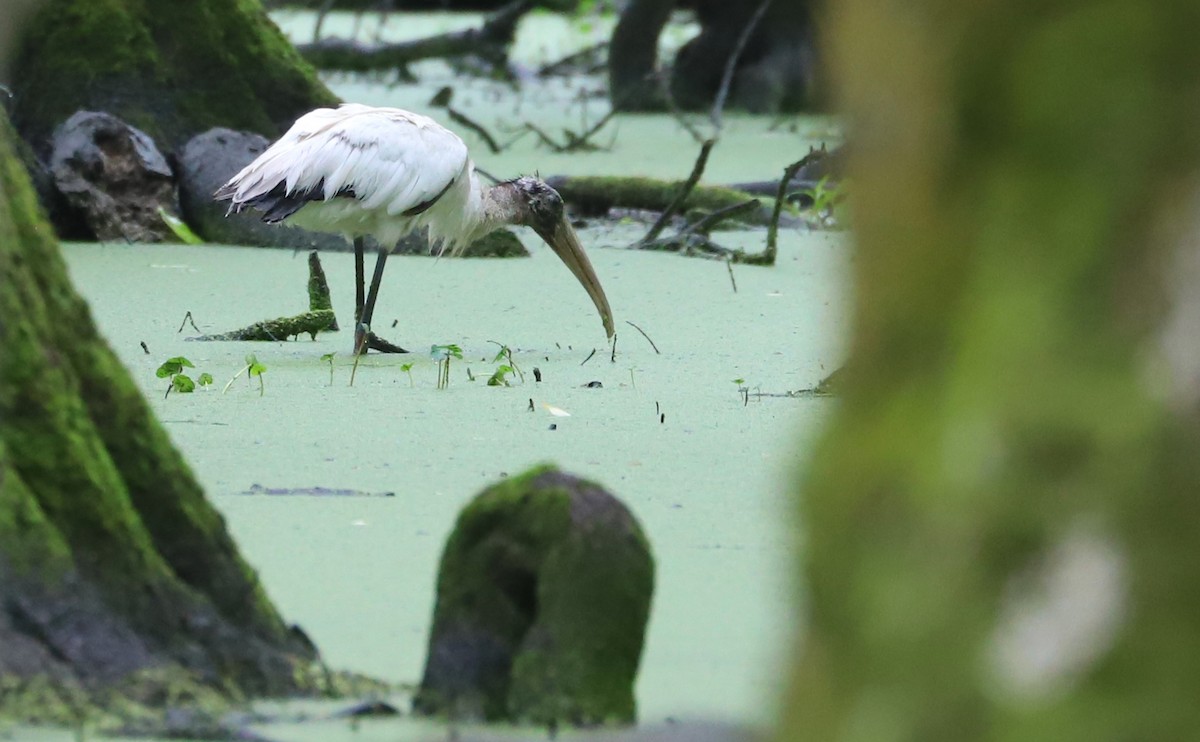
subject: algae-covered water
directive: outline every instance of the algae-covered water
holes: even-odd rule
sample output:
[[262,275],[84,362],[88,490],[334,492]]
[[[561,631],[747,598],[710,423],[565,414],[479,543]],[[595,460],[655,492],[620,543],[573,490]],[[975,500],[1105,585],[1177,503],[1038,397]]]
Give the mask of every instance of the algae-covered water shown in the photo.
[[[219,332],[306,310],[307,256],[284,251],[218,246],[65,244],[72,279],[91,305],[96,321],[145,393],[287,619],[304,627],[331,666],[408,684],[420,680],[440,550],[462,504],[496,479],[546,460],[600,483],[627,503],[648,533],[657,562],[657,585],[637,693],[642,724],[707,720],[757,725],[770,721],[795,621],[792,477],[834,401],[827,398],[743,397],[738,387],[774,394],[813,386],[843,360],[849,245],[839,233],[784,230],[775,267],[726,267],[725,263],[620,249],[644,233],[644,224],[598,225],[579,231],[613,306],[618,332],[615,358],[585,292],[534,235],[521,233],[531,259],[469,260],[394,256],[388,263],[374,329],[416,352],[408,356],[371,355],[360,363],[352,388],[349,331],[281,343],[190,342],[194,327],[179,328],[188,311],[200,333]],[[519,94],[500,82],[455,78],[448,65],[434,61],[415,66],[422,82],[400,86],[336,75],[327,80],[343,99],[439,114],[425,105],[440,84],[456,85],[455,106],[504,137],[527,119],[550,131],[594,121],[606,111],[598,78],[523,80]],[[670,115],[621,116],[596,140],[612,148],[592,153],[552,153],[528,135],[497,155],[463,132],[478,164],[495,174],[639,174],[682,179],[690,169],[699,146]],[[825,117],[770,118],[726,114],[704,180],[711,183],[774,179],[788,162],[837,133]],[[606,36],[612,19],[573,20],[537,13],[522,22],[513,58],[526,70]],[[276,740],[443,739],[440,725],[407,717],[387,722],[274,725],[261,731]],[[183,354],[215,385],[190,395],[170,394],[155,371],[164,360]],[[353,265],[348,253],[322,255],[342,327],[352,322]],[[432,14],[388,22],[386,37],[406,38],[473,25],[478,17]],[[500,343],[508,346],[524,376],[507,387],[486,386]],[[439,391],[431,344],[459,344],[465,358],[452,362],[449,388]],[[728,246],[761,251],[766,233],[757,231],[714,235]],[[263,391],[246,377],[220,389],[243,367],[250,352],[266,367]],[[297,39],[311,34],[312,14],[280,14],[277,19]],[[334,13],[325,23],[329,33],[348,34],[355,18]],[[686,27],[668,32],[667,46],[687,37]],[[335,490],[323,496],[264,491]],[[656,349],[626,321],[639,325]]]
[[[349,331],[281,343],[191,342],[178,329],[187,311],[205,333],[304,310],[307,261],[291,252],[228,247],[66,245],[72,278],[89,302],[99,325],[143,389],[287,618],[305,628],[332,665],[406,683],[420,679],[440,549],[461,506],[485,485],[545,460],[603,484],[629,505],[651,538],[658,564],[658,583],[638,691],[642,719],[699,718],[757,721],[767,718],[794,615],[790,602],[789,477],[832,401],[819,398],[742,398],[736,378],[755,391],[782,392],[811,386],[839,362],[845,245],[825,233],[783,235],[781,261],[773,268],[734,267],[735,294],[724,263],[613,249],[591,249],[592,260],[608,292],[619,326],[615,363],[588,297],[549,251],[532,244],[532,259],[462,260],[396,257],[389,263],[377,315],[386,337],[421,351],[410,356],[371,355],[361,362],[352,388]],[[163,396],[168,383],[154,374],[161,361],[181,354],[216,381],[208,390]],[[352,256],[328,253],[323,258],[338,315],[345,324],[352,315]],[[508,345],[526,378],[506,388],[486,386],[498,347],[492,340]],[[430,344],[459,344],[465,358],[452,364],[449,388],[438,391]],[[250,351],[265,365],[264,390],[242,377],[222,394]],[[256,490],[317,488],[363,493],[321,496],[255,494]],[[636,322],[657,344],[660,354],[624,320]],[[332,385],[325,354],[335,352]],[[556,417],[546,404],[571,414]]]

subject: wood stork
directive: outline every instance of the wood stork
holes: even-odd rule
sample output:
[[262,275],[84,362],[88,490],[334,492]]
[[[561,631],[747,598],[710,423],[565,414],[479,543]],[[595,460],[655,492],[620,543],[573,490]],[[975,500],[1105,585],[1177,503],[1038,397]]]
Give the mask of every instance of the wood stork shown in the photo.
[[[562,199],[554,189],[535,178],[524,177],[487,187],[480,182],[463,140],[427,116],[399,109],[345,103],[336,109],[320,108],[305,114],[278,140],[213,194],[217,200],[229,200],[231,213],[250,207],[261,211],[265,223],[285,222],[313,230],[339,232],[353,239],[356,261],[356,352],[364,351],[386,258],[399,239],[415,229],[427,228],[431,244],[455,255],[469,243],[504,225],[531,226],[579,280],[598,310],[608,337],[614,334],[612,315],[604,290],[565,214]],[[364,300],[363,237],[372,234],[380,244],[369,292]]]

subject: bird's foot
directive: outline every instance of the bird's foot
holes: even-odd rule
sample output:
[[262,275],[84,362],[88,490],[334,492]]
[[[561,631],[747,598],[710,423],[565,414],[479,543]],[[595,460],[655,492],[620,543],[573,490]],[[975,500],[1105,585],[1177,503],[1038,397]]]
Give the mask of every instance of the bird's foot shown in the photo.
[[355,344],[355,354],[364,354],[370,350],[382,353],[404,354],[409,353],[409,351],[382,338],[376,335],[372,332],[367,332],[361,336],[356,333]]

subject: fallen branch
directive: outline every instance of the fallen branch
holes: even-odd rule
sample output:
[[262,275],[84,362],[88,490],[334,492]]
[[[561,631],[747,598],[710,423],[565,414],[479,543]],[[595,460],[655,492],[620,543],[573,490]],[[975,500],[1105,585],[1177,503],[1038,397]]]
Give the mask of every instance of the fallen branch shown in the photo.
[[598,58],[609,49],[609,41],[603,41],[568,55],[556,61],[542,66],[537,72],[538,77],[542,78],[561,75],[570,76],[581,73],[590,74],[605,67],[606,61]]
[[[613,207],[661,212],[668,207],[683,185],[682,181],[672,181],[641,177],[601,176],[553,176],[545,180],[579,213],[585,215],[606,215]],[[724,187],[697,184],[690,192],[681,207],[682,211],[700,209],[711,212],[742,204],[752,199],[754,195]],[[744,224],[751,226],[768,226],[771,218],[771,208],[761,205],[758,209],[739,215]],[[800,224],[798,217],[793,223]],[[792,223],[785,219],[784,224]]]
[[296,46],[302,56],[319,69],[360,72],[378,69],[402,68],[410,63],[425,59],[455,57],[472,55],[486,58],[498,65],[504,64],[507,58],[507,50],[514,37],[517,24],[521,17],[533,7],[533,0],[516,0],[490,15],[479,28],[443,34],[409,42],[382,44],[369,44],[351,40],[330,38]]

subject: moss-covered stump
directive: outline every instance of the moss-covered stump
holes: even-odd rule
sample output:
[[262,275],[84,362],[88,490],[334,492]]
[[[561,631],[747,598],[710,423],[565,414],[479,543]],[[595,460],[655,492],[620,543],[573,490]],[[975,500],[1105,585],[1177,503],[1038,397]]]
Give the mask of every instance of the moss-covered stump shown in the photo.
[[839,404],[815,453],[801,494],[808,628],[801,642],[779,742],[986,740],[1194,740],[1200,727],[1200,383],[1197,322],[1200,293],[1196,200],[1200,169],[1200,6],[1192,0],[1154,2],[903,3],[845,0],[829,18],[833,53],[850,130],[856,279],[853,346],[839,384]]
[[[309,272],[308,291],[310,312],[317,311],[332,311],[332,304],[331,295],[326,276],[317,251],[311,251],[308,258]],[[327,327],[322,329],[330,331],[339,331],[337,320],[334,316]]]
[[648,541],[626,506],[598,486],[549,467],[540,467],[490,487],[464,509],[447,544],[440,566],[436,606],[424,676],[414,706],[418,712],[462,718],[585,725],[633,723],[636,715],[633,691],[653,589],[654,565]]
[[190,471],[126,371],[95,328],[86,305],[70,285],[67,270],[15,151],[15,134],[0,111],[0,608],[0,716],[73,723],[100,710],[118,712],[198,698],[240,699],[247,696],[291,694],[323,686],[316,650],[279,616]]
[[165,150],[178,146],[189,136],[214,126],[247,129],[272,137],[307,110],[337,102],[270,19],[257,0],[49,0],[25,28],[13,69],[14,97],[13,121],[24,136],[37,144],[77,109],[107,111],[146,132]]

